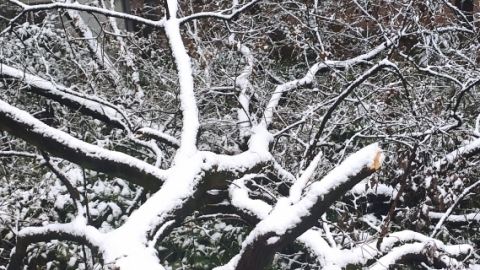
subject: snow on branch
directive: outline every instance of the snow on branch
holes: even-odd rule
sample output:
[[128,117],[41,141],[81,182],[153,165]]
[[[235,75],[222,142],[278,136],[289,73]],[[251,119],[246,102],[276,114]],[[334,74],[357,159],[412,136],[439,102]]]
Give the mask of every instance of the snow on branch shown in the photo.
[[[170,47],[177,67],[180,87],[180,102],[183,119],[183,124],[181,138],[181,144],[175,158],[187,157],[191,156],[197,151],[196,144],[199,125],[198,110],[194,93],[194,88],[193,75],[190,58],[186,51],[185,46],[182,40],[179,21],[175,18],[171,18],[165,22],[165,29],[169,42]],[[178,5],[177,1],[169,1],[168,5],[173,11],[173,6]]]
[[390,269],[391,265],[397,264],[408,261],[412,261],[414,259],[427,262],[430,264],[440,265],[440,268],[445,269],[457,269],[461,265],[451,257],[462,255],[460,254],[468,254],[472,252],[472,247],[469,245],[465,245],[447,246],[437,242],[434,243],[430,242],[425,243],[417,243],[405,244],[394,248],[384,256],[378,260],[374,266],[369,269],[372,270],[382,270]]
[[192,20],[203,18],[214,18],[229,21],[235,18],[240,14],[253,6],[258,2],[261,0],[254,0],[238,8],[234,6],[226,11],[232,11],[231,14],[223,14],[224,11],[216,12],[204,12],[196,13],[186,17],[182,18],[180,21],[181,24],[188,22]]
[[343,69],[363,63],[374,58],[397,42],[400,37],[396,36],[389,39],[372,50],[370,52],[363,54],[351,59],[340,61],[326,61],[314,64],[307,72],[303,78],[291,81],[278,86],[277,86],[264,111],[262,121],[262,125],[267,126],[272,122],[275,109],[283,94],[297,87],[312,83],[315,75],[319,72],[326,71],[332,69]]
[[[65,87],[46,80],[37,76],[29,74],[23,71],[4,64],[0,63],[0,77],[13,79],[21,81],[28,85],[27,91],[40,95],[66,106],[75,111],[77,111],[109,124],[111,124],[118,128],[128,130],[132,128],[132,124],[128,120],[124,112],[114,105],[109,102],[102,100],[97,97],[82,94]],[[122,118],[117,118],[118,114]]]
[[0,151],[0,157],[13,157],[17,156],[18,157],[22,157],[38,159],[42,159],[42,156],[27,152],[11,151]]
[[18,0],[7,0],[10,2],[22,8],[24,10],[21,14],[11,21],[11,23],[22,16],[24,13],[44,10],[59,9],[69,9],[73,10],[89,12],[118,18],[123,19],[127,19],[135,22],[154,27],[160,28],[164,26],[164,19],[157,21],[151,20],[137,16],[121,12],[117,12],[115,11],[97,7],[80,4],[79,2],[70,3],[66,3],[58,2],[46,4],[32,5],[25,4]]
[[397,66],[393,63],[387,60],[388,59],[384,59],[378,63],[364,73],[349,84],[347,88],[335,98],[335,102],[329,107],[327,111],[322,118],[319,128],[317,132],[314,137],[305,151],[304,158],[305,156],[308,160],[311,156],[313,159],[313,153],[316,148],[322,134],[326,125],[333,113],[336,109],[343,101],[347,97],[360,85],[366,80],[370,77],[374,75],[379,71],[383,69],[388,67],[398,70]]
[[434,167],[438,170],[440,170],[443,166],[454,163],[454,162],[460,158],[469,158],[474,156],[478,154],[480,154],[480,138],[472,141],[464,146],[457,149],[453,151],[447,155],[442,159],[434,163]]
[[163,143],[176,149],[180,148],[180,142],[174,137],[157,130],[151,128],[145,127],[137,130],[135,133],[137,138],[142,138],[144,137],[153,139]]
[[0,129],[8,132],[14,136],[18,137],[39,148],[48,152],[57,157],[63,158],[86,168],[124,179],[130,182],[144,187],[150,190],[158,190],[158,189],[167,176],[166,172],[142,161],[120,152],[107,150],[80,140],[47,125],[26,112],[10,105],[0,100]]
[[11,255],[9,264],[6,269],[11,270],[21,269],[23,264],[22,261],[26,255],[28,246],[31,244],[39,242],[46,242],[54,240],[74,241],[75,242],[86,245],[93,249],[99,249],[102,243],[103,235],[98,230],[91,226],[86,226],[86,218],[79,216],[70,223],[64,224],[52,224],[41,227],[28,227],[21,230],[17,233],[17,239],[16,246],[13,250]]
[[289,243],[293,241],[302,234],[313,226],[323,214],[327,211],[331,204],[360,181],[378,170],[383,162],[384,156],[378,144],[372,144],[362,149],[349,157],[320,181],[312,184],[310,189],[298,203],[292,204],[289,198],[281,198],[270,214],[258,224],[243,243],[241,252],[237,255],[226,265],[217,269],[264,269],[271,261],[276,252]]
[[321,153],[317,154],[310,164],[303,173],[295,182],[291,187],[290,190],[290,198],[292,202],[292,203],[296,203],[300,200],[302,192],[306,185],[313,175],[317,166],[319,163],[323,153],[319,152]]
[[[237,42],[237,49],[246,59],[248,61],[240,75],[236,77],[235,84],[240,89],[240,94],[238,98],[239,106],[241,108],[237,108],[237,114],[240,127],[240,137],[244,138],[247,136],[247,132],[252,123],[250,113],[249,114],[250,106],[250,99],[253,94],[254,89],[249,80],[253,70],[253,56],[250,50],[247,46]],[[235,45],[234,34],[230,35],[230,43]]]
[[456,224],[457,223],[464,224],[468,224],[471,222],[480,222],[480,213],[476,213],[460,214],[456,215],[450,214],[447,217],[446,213],[438,212],[430,212],[429,211],[428,216],[431,220],[437,220],[444,219],[444,223],[446,221],[450,223]]
[[[99,66],[104,68],[109,76],[109,78],[113,84],[116,84],[121,78],[109,57],[103,49],[103,45],[98,43],[91,30],[89,26],[85,22],[77,11],[71,10],[67,10],[67,17],[69,17],[70,21],[73,26],[75,30],[84,41],[97,64]],[[66,0],[65,3],[68,4],[72,4],[72,0]]]

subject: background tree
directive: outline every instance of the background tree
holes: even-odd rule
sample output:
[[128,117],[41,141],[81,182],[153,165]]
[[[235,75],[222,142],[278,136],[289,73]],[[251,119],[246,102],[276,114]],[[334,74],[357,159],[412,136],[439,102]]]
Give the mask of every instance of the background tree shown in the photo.
[[[479,82],[476,2],[468,11],[456,1],[284,1],[180,1],[148,2],[133,15],[114,11],[115,1],[88,1],[82,4],[67,0],[32,6],[18,0],[5,0],[1,4],[0,60],[0,181],[1,267],[5,269],[35,268],[62,269],[361,269],[386,269],[401,265],[416,269],[477,267],[479,158],[480,150],[480,97],[476,88]],[[125,19],[137,32],[126,32],[120,25]]]

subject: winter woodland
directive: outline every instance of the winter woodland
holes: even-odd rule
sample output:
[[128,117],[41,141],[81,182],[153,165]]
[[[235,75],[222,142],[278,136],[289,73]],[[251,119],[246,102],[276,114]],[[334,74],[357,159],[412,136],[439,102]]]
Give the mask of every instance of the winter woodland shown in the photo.
[[116,0],[53,0],[39,3],[20,0],[0,0],[0,269],[215,269],[220,270],[299,269],[480,269],[478,249],[480,212],[480,90],[480,15],[477,1],[365,0],[297,0],[287,1],[255,0],[185,1],[165,0],[137,1],[128,13],[118,10]]

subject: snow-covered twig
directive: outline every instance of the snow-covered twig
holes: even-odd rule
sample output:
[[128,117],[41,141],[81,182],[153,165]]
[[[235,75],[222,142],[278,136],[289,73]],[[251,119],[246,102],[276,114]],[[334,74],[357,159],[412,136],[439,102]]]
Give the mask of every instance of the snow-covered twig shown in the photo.
[[32,158],[39,159],[43,158],[40,155],[34,154],[28,152],[10,151],[0,151],[0,157],[14,157],[14,156]]
[[[44,160],[44,163],[57,177],[66,187],[72,199],[75,206],[77,206],[77,203],[80,203],[80,194],[78,190],[77,189],[68,178],[55,163],[54,164],[48,155],[48,154],[42,151],[42,155]],[[76,210],[80,211],[79,209]]]
[[473,135],[479,138],[480,138],[480,115],[478,115],[476,119],[475,126],[473,133]]
[[[109,78],[113,85],[114,85],[120,80],[120,76],[117,71],[109,57],[103,49],[102,45],[98,43],[92,32],[90,28],[84,21],[78,12],[74,10],[67,9],[67,17],[69,17],[71,23],[75,30],[79,35],[85,42],[90,52],[94,57],[93,58],[98,66],[103,67],[109,76]],[[65,4],[72,4],[72,0],[65,0]]]
[[73,10],[89,12],[118,18],[122,19],[126,19],[146,25],[154,27],[160,28],[164,26],[164,19],[157,21],[151,20],[137,16],[125,13],[101,8],[82,4],[78,2],[70,3],[66,3],[58,2],[45,4],[31,5],[26,4],[18,0],[7,0],[10,2],[22,8],[23,10],[23,14],[27,12],[31,12],[44,10],[59,9],[69,9]]
[[387,41],[381,44],[369,52],[348,60],[340,61],[327,61],[318,63],[312,66],[303,78],[291,81],[278,86],[277,86],[264,111],[262,121],[262,125],[267,126],[272,122],[274,111],[283,93],[290,91],[295,88],[301,86],[311,83],[315,75],[319,72],[331,69],[344,69],[348,67],[360,64],[372,59],[391,46],[401,37],[396,36],[391,38]]
[[[449,216],[444,219],[444,221],[455,224],[456,223],[460,223],[467,224],[471,222],[480,222],[480,213],[470,213],[466,214],[462,214],[454,215],[450,214]],[[431,220],[438,220],[443,219],[446,213],[440,212],[430,212],[429,211],[428,216]]]
[[261,0],[254,0],[239,8],[235,7],[235,6],[228,10],[232,10],[232,14],[222,14],[222,12],[206,12],[196,13],[186,17],[181,18],[180,22],[182,23],[182,24],[192,20],[203,18],[214,18],[229,21],[227,20],[231,20],[243,12],[250,8],[258,2]]
[[457,197],[454,203],[450,206],[442,217],[437,224],[434,229],[430,236],[431,238],[435,237],[438,232],[445,221],[449,216],[452,212],[455,207],[473,190],[480,186],[480,180],[479,180],[463,190],[461,194]]
[[[240,89],[240,94],[238,98],[240,108],[237,109],[237,112],[240,129],[240,137],[244,139],[247,135],[248,130],[252,123],[251,117],[249,112],[250,110],[250,99],[253,94],[254,89],[250,82],[248,78],[251,76],[253,69],[253,58],[252,54],[250,50],[247,46],[237,42],[237,50],[243,54],[247,61],[247,63],[244,68],[240,75],[236,77],[235,84]],[[234,35],[233,33],[230,37],[230,42],[233,46],[235,44]]]

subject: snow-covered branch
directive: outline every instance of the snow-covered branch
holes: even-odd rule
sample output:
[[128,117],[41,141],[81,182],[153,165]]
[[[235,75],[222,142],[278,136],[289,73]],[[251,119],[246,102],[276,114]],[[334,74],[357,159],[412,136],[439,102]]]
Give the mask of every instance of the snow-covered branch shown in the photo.
[[463,158],[467,159],[476,155],[480,154],[480,139],[476,139],[463,146],[453,151],[440,160],[434,163],[433,167],[437,170],[440,170],[454,164],[459,158]]
[[[180,29],[180,21],[175,18],[175,12],[171,11],[172,17],[165,22],[165,29],[173,56],[177,67],[180,87],[180,101],[183,119],[183,124],[180,147],[177,153],[177,158],[188,157],[194,154],[197,150],[196,145],[198,128],[199,128],[198,110],[194,93],[194,85],[190,58],[186,51],[185,46],[182,40]],[[177,1],[170,1],[168,6],[172,9],[178,5]]]
[[342,195],[360,181],[373,173],[380,168],[384,158],[382,151],[376,143],[366,147],[349,157],[320,181],[312,184],[310,189],[299,202],[292,204],[290,200],[285,198],[280,199],[270,214],[258,224],[243,243],[241,252],[237,255],[225,266],[217,269],[264,269],[272,260],[275,253],[288,243],[294,240],[314,225],[336,199]]
[[57,102],[68,107],[74,111],[78,111],[84,114],[112,125],[118,128],[129,130],[133,128],[126,115],[123,111],[113,104],[98,97],[80,93],[69,88],[60,85],[37,76],[29,74],[23,71],[7,65],[0,63],[0,76],[6,79],[12,79],[21,81],[27,85],[26,91],[28,91],[47,98]]
[[196,19],[205,18],[213,18],[222,20],[229,21],[233,19],[243,12],[247,10],[253,6],[258,2],[261,0],[252,0],[252,1],[240,7],[235,6],[227,11],[231,11],[231,14],[223,14],[223,12],[205,12],[197,13],[181,18],[180,22],[182,23],[182,24]]
[[28,12],[32,12],[44,10],[59,9],[69,9],[73,10],[89,12],[118,18],[131,20],[131,21],[140,23],[154,27],[160,28],[164,26],[164,20],[156,21],[125,13],[92,6],[81,4],[79,2],[69,3],[58,2],[46,4],[30,5],[24,3],[18,0],[7,0],[10,2],[22,8],[24,13]]
[[0,129],[20,138],[37,147],[50,153],[55,156],[65,159],[90,169],[116,176],[151,190],[157,190],[168,175],[165,171],[159,169],[147,163],[120,152],[107,150],[91,144],[86,143],[47,125],[32,116],[26,112],[12,106],[0,100]]
[[100,249],[103,237],[98,230],[91,226],[86,225],[86,219],[83,217],[78,217],[70,223],[64,224],[53,224],[41,227],[29,227],[23,229],[17,233],[17,241],[16,246],[11,256],[10,261],[7,267],[8,270],[12,270],[21,269],[23,264],[22,262],[27,253],[27,249],[30,244],[41,242],[47,242],[55,240],[71,241],[86,245],[93,249]]
[[312,83],[314,77],[317,73],[333,69],[345,69],[359,64],[366,63],[377,56],[382,52],[391,47],[394,43],[398,41],[399,37],[395,36],[375,48],[369,52],[347,60],[341,61],[326,61],[314,64],[309,70],[303,78],[291,81],[278,86],[276,88],[265,109],[261,124],[267,127],[272,122],[275,109],[283,94],[298,87]]
[[247,135],[246,133],[251,125],[252,121],[250,113],[250,99],[254,93],[254,89],[249,80],[249,78],[253,71],[253,57],[252,53],[249,48],[245,45],[239,42],[235,42],[233,33],[230,38],[230,41],[232,44],[237,46],[237,50],[246,58],[246,64],[243,70],[240,75],[236,77],[235,84],[240,89],[240,94],[238,98],[239,104],[239,108],[237,108],[237,113],[240,129],[240,137],[243,138]]
[[[103,46],[97,42],[97,38],[93,34],[89,26],[85,22],[77,11],[69,9],[67,9],[67,17],[69,18],[70,22],[77,33],[84,41],[98,66],[103,67],[109,76],[109,78],[114,86],[121,78],[107,53],[104,50]],[[72,4],[72,0],[66,0],[64,4]]]

